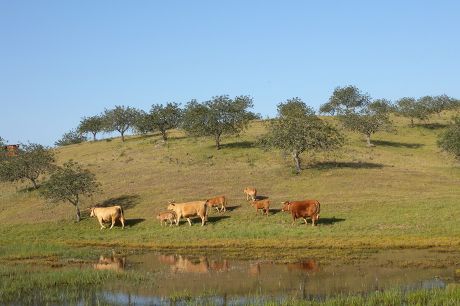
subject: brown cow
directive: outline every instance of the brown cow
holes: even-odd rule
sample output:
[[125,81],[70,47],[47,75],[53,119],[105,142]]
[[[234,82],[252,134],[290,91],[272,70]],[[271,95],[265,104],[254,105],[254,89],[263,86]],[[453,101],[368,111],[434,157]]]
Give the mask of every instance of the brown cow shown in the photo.
[[268,215],[270,203],[269,199],[264,199],[262,200],[253,200],[251,203],[251,204],[255,209],[256,207],[256,213],[257,213],[259,209],[263,209],[262,210],[263,215],[265,213],[267,217]]
[[98,220],[101,226],[101,230],[107,227],[103,226],[103,222],[111,222],[111,226],[110,229],[112,229],[116,221],[119,220],[122,225],[123,230],[125,225],[124,226],[125,221],[122,207],[120,206],[114,206],[110,207],[95,207],[91,208],[90,218],[91,217],[96,217]]
[[[225,212],[226,210],[226,204],[227,204],[225,196],[218,196],[207,200],[207,203],[208,207],[215,207],[218,212],[221,211]],[[221,206],[219,211],[219,205]]]
[[247,187],[244,190],[244,192],[246,195],[247,202],[249,199],[249,196],[253,201],[255,200],[257,196],[257,192],[256,188],[252,187]]
[[282,202],[283,206],[281,211],[290,211],[292,216],[293,220],[292,224],[294,224],[297,218],[302,218],[305,222],[307,224],[306,218],[310,217],[312,220],[312,226],[315,226],[315,222],[319,219],[320,207],[320,203],[316,200],[306,200],[302,201],[288,201]]
[[207,218],[207,206],[206,201],[192,201],[194,202],[179,203],[169,202],[167,209],[176,212],[176,226],[179,225],[180,218],[186,218],[191,227],[191,222],[190,217],[197,216],[201,217],[203,227]]
[[166,226],[167,222],[169,220],[170,226],[174,223],[172,222],[176,222],[176,213],[173,211],[165,211],[157,214],[156,219],[161,221],[160,222],[161,226],[163,226],[163,222],[164,222]]

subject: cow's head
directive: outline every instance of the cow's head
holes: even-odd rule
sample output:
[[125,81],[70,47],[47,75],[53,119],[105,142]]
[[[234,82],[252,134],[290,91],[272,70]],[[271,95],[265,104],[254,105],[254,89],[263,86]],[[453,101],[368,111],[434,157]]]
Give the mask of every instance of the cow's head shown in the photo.
[[286,202],[281,202],[282,206],[282,211],[289,211],[290,209],[290,204],[292,204],[288,201],[284,201]]
[[171,202],[167,202],[169,203],[167,207],[168,210],[174,210],[176,206],[175,205],[174,201],[169,201]]
[[95,217],[94,209],[96,208],[93,207],[91,208],[90,209],[90,217]]

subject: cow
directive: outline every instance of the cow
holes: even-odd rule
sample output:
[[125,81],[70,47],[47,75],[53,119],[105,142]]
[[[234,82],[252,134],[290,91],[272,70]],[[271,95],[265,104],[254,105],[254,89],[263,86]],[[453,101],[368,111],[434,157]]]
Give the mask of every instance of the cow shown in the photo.
[[167,209],[176,212],[176,226],[180,225],[179,224],[180,218],[186,218],[191,227],[191,222],[190,217],[199,216],[202,221],[202,227],[207,219],[207,201],[192,201],[194,202],[177,203],[173,202],[169,202]]
[[251,203],[251,204],[256,210],[256,214],[260,208],[261,209],[263,214],[265,213],[267,217],[268,215],[270,203],[269,199],[265,199],[261,200],[253,200]]
[[306,272],[314,272],[319,270],[319,267],[316,261],[311,259],[307,260],[295,263],[288,263],[287,266],[288,271],[291,271],[298,270]]
[[167,222],[168,220],[170,225],[171,226],[176,220],[176,213],[173,211],[165,211],[157,214],[156,219],[160,221],[161,226],[163,226],[163,222],[164,222],[166,226]]
[[90,218],[91,217],[96,217],[98,220],[101,226],[101,230],[105,228],[106,228],[103,223],[104,222],[111,222],[111,226],[110,229],[112,229],[116,221],[120,221],[122,225],[123,230],[125,225],[125,220],[122,207],[120,206],[112,206],[110,207],[95,207],[91,208]]
[[319,201],[315,200],[305,200],[303,201],[288,201],[282,202],[283,208],[282,206],[282,211],[290,211],[292,216],[293,220],[292,224],[294,224],[297,218],[302,218],[307,225],[307,219],[309,216],[312,220],[312,226],[315,226],[315,222],[317,222],[319,218],[320,210],[320,205]]
[[[225,212],[226,210],[226,204],[227,204],[225,196],[218,196],[207,200],[207,203],[208,207],[215,207],[218,212],[221,211]],[[219,208],[219,204],[220,206],[220,211]]]
[[244,194],[246,194],[246,199],[248,202],[250,197],[252,200],[256,200],[257,194],[257,192],[256,188],[252,187],[246,187],[244,190]]

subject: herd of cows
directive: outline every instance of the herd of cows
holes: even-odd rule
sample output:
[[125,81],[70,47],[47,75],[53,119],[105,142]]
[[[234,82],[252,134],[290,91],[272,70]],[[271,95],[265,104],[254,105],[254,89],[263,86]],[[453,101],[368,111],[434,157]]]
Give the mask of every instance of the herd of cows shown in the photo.
[[[190,217],[200,217],[202,226],[206,224],[208,213],[208,208],[214,208],[219,212],[225,212],[227,203],[225,196],[219,196],[210,199],[198,201],[179,203],[173,201],[168,203],[167,210],[159,213],[156,217],[160,222],[161,225],[169,223],[170,227],[174,223],[178,225],[181,218],[185,218],[191,227],[192,223]],[[312,224],[314,227],[320,216],[320,203],[316,200],[304,200],[302,201],[288,201],[282,202],[282,211],[290,212],[293,220],[292,225],[298,218],[302,218],[307,225],[307,218],[312,219]],[[118,205],[109,207],[96,207],[90,208],[91,212],[89,217],[96,217],[102,229],[106,228],[103,222],[111,222],[110,230],[118,220],[124,229],[125,223],[124,213],[122,207]],[[264,199],[257,199],[257,189],[252,187],[248,187],[243,190],[247,200],[256,210],[256,214],[260,209],[264,215],[268,216],[270,206],[270,201],[268,198]]]

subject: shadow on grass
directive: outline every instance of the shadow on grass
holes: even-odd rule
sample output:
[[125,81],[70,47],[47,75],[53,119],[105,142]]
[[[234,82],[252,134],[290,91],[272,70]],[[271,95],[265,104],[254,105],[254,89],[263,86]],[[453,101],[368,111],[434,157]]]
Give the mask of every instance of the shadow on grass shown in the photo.
[[37,188],[33,187],[34,186],[25,187],[18,189],[17,190],[18,193],[27,193],[35,191],[39,189],[41,185],[37,185]]
[[269,214],[273,214],[274,215],[279,213],[283,211],[280,209],[270,208],[269,210]]
[[419,148],[424,146],[424,144],[414,143],[405,143],[389,141],[379,140],[375,140],[371,142],[377,146],[386,146],[402,148],[409,148],[414,149]]
[[231,143],[221,144],[221,149],[232,148],[238,149],[242,149],[254,147],[254,142],[248,141],[240,141],[242,142],[237,142]]
[[256,200],[264,200],[270,198],[267,196],[261,195],[257,195],[256,198]]
[[384,165],[379,163],[359,162],[320,162],[313,164],[306,168],[315,169],[323,169],[344,168],[350,168],[357,169],[361,168],[365,169],[382,168],[384,167]]
[[125,222],[125,226],[133,227],[134,226],[140,223],[145,221],[145,219],[141,218],[135,218],[131,219],[126,219]]
[[428,129],[433,130],[445,128],[449,125],[445,124],[437,123],[428,123],[422,124],[424,123],[420,123],[418,124],[414,124],[414,126]]
[[226,216],[222,215],[218,216],[214,215],[215,216],[208,216],[207,224],[208,223],[212,223],[214,224],[219,222],[228,218],[230,218],[230,216]]
[[139,195],[123,195],[118,197],[110,198],[97,205],[97,207],[106,207],[118,205],[122,206],[123,210],[129,209],[134,207],[139,203],[140,197]]
[[321,218],[317,221],[318,224],[325,225],[332,225],[336,223],[345,221],[345,219],[341,218],[334,218],[336,217],[328,218],[323,218],[319,217]]
[[236,205],[232,206],[226,206],[226,211],[230,211],[231,212],[237,209],[241,208],[241,205]]

